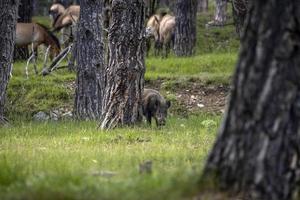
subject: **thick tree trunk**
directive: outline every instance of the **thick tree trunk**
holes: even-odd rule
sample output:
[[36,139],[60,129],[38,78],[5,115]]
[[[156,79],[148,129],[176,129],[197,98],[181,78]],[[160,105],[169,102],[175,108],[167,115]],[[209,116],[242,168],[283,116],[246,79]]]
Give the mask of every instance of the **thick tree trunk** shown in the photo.
[[206,0],[198,0],[198,12],[199,12],[203,13],[204,11],[204,13],[208,11],[208,2],[210,1]]
[[[20,0],[20,2],[18,10],[18,17],[17,22],[27,23],[31,22],[33,13],[33,0]],[[14,59],[17,60],[25,60],[29,58],[29,52],[28,47],[16,47],[15,50],[14,55]]]
[[176,9],[176,17],[175,38],[175,48],[174,48],[176,56],[190,56],[194,54],[195,52],[196,38],[197,34],[196,30],[197,24],[197,0],[177,0]]
[[236,28],[236,31],[240,37],[242,37],[243,29],[247,14],[248,6],[248,0],[232,0],[232,11],[235,24]]
[[0,104],[0,124],[6,121],[4,115],[4,109],[6,98],[6,91],[11,71],[11,67],[13,59],[14,44],[15,38],[15,32],[17,15],[18,1],[5,0],[1,0],[0,3],[0,48]]
[[76,51],[77,74],[75,98],[74,115],[77,119],[99,119],[101,115],[101,111],[102,107],[101,103],[102,97],[102,89],[101,74],[103,73],[104,65],[104,53],[102,37],[102,20],[103,0],[83,0],[80,2],[81,10],[80,17],[77,30],[76,43],[77,50]]
[[213,176],[221,188],[237,192],[248,193],[255,199],[287,200],[292,198],[293,193],[298,186],[300,175],[300,71],[300,28],[299,24],[300,18],[300,5],[298,1],[290,0],[283,1],[279,0],[253,0],[250,7],[249,17],[246,22],[245,31],[242,40],[242,47],[233,85],[234,84],[228,109],[216,143],[208,159],[204,174],[207,178]]
[[144,20],[145,16],[144,9],[144,4],[143,0],[113,0],[112,5],[112,24],[109,33],[109,64],[106,70],[106,87],[104,99],[103,116],[101,127],[103,129],[108,129],[123,125],[131,125],[141,120],[142,92],[144,84],[144,74],[145,70],[144,57],[145,44],[144,33]]

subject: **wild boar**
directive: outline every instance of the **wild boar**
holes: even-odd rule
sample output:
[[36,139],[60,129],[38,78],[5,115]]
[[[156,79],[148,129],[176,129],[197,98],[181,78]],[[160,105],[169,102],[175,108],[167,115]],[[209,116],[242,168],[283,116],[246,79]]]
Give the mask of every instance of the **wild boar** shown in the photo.
[[152,117],[153,118],[154,118],[157,126],[162,126],[166,124],[167,112],[171,105],[170,101],[166,100],[165,99],[158,91],[151,89],[144,89],[143,96],[143,114],[145,117],[148,123],[151,124]]

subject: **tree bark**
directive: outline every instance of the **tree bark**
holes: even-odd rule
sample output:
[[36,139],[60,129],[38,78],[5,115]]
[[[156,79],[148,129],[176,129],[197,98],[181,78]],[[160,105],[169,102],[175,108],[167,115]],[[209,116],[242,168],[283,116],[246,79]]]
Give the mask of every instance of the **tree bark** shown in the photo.
[[6,91],[10,76],[11,71],[11,67],[13,59],[14,44],[15,38],[15,33],[17,17],[18,1],[6,0],[1,0],[0,3],[0,47],[1,45],[0,52],[0,108],[0,124],[6,121],[4,114],[5,109],[4,108],[6,100]]
[[214,22],[215,20],[216,25],[224,25],[226,21],[227,17],[226,15],[227,7],[227,0],[216,0],[216,4],[215,13]]
[[[33,9],[33,0],[20,0],[20,2],[18,10],[18,17],[17,22],[24,23],[29,23],[32,21]],[[17,60],[25,60],[29,58],[29,52],[28,47],[17,47],[15,48],[14,59]]]
[[230,102],[216,142],[208,159],[204,173],[206,178],[214,177],[218,185],[223,189],[249,194],[254,199],[290,200],[298,186],[300,175],[300,71],[300,25],[300,5],[298,1],[290,0],[283,1],[279,0],[252,0],[249,12],[249,16],[246,21],[245,32],[242,38],[242,45],[239,59],[234,79]]
[[241,37],[242,37],[243,29],[247,14],[248,6],[248,0],[232,0],[232,8],[233,18],[235,23],[236,29],[237,34]]
[[176,12],[176,17],[175,38],[175,48],[174,48],[176,56],[190,56],[194,54],[195,52],[196,39],[197,33],[196,29],[197,25],[197,0],[177,0],[176,9],[175,14]]
[[92,120],[100,118],[102,110],[102,104],[101,104],[103,88],[102,89],[101,74],[103,73],[104,65],[104,54],[102,33],[103,29],[102,20],[103,0],[83,0],[80,2],[81,10],[76,39],[76,47],[77,47],[75,56],[77,65],[77,73],[75,97],[74,111],[74,115],[77,119]]
[[149,18],[157,12],[155,11],[159,8],[159,4],[160,0],[147,0],[146,3],[146,17]]
[[144,58],[145,54],[144,23],[145,17],[143,0],[113,0],[112,5],[112,24],[109,33],[109,63],[105,73],[106,75],[106,86],[103,106],[103,118],[101,124],[101,129],[108,129],[123,125],[132,125],[138,122],[142,119],[141,113],[142,105],[142,92],[144,84],[144,75],[145,69]]
[[208,11],[208,0],[197,0],[199,1],[198,4],[198,12],[204,13]]

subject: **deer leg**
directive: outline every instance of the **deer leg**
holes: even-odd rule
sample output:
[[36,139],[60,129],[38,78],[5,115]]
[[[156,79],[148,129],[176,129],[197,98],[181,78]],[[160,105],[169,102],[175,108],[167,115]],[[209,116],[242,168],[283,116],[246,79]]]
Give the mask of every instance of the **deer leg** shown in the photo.
[[151,41],[152,40],[148,39],[146,41],[146,52],[147,50],[146,54],[147,58],[149,56],[149,52],[151,48]]
[[162,46],[162,53],[161,54],[162,58],[165,58],[166,56],[166,44],[163,43]]
[[155,41],[154,51],[156,52],[154,52],[155,56],[158,56],[160,51],[162,47],[162,43],[159,41]]
[[169,41],[166,45],[166,51],[165,49],[166,55],[165,53],[165,58],[167,58],[169,53],[170,53],[170,46],[171,46]]

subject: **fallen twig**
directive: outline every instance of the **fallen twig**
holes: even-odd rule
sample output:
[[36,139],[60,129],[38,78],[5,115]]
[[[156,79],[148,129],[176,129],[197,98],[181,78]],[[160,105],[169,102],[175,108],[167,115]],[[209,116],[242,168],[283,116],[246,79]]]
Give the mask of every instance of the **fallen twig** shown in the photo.
[[41,75],[45,76],[48,75],[57,68],[58,68],[58,67],[61,62],[68,54],[72,48],[73,44],[70,45],[66,48],[56,57],[54,59],[50,66],[48,68],[44,68],[41,73]]

